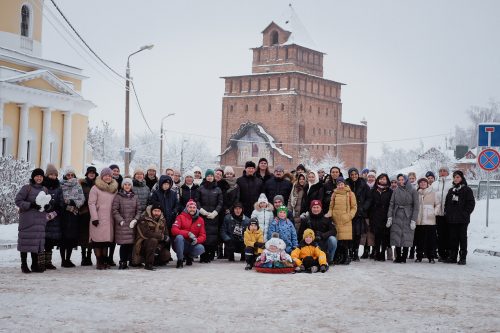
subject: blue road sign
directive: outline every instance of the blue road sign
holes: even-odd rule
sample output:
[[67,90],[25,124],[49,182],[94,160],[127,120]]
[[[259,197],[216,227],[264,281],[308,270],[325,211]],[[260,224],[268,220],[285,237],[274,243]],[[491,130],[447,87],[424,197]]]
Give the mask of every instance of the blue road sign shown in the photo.
[[479,124],[478,139],[478,147],[500,147],[500,123],[491,123],[489,124]]
[[481,168],[487,171],[493,171],[497,169],[499,167],[500,163],[500,155],[497,150],[491,149],[486,149],[482,151],[481,151],[479,155],[478,156],[478,163]]

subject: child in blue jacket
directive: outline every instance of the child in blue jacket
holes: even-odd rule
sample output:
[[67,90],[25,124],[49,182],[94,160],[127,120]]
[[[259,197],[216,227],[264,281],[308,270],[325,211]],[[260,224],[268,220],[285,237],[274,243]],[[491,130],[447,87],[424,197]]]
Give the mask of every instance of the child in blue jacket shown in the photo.
[[277,210],[277,216],[271,223],[267,231],[267,239],[271,239],[271,235],[274,233],[278,233],[280,238],[285,242],[286,246],[285,251],[289,254],[298,246],[298,242],[297,237],[296,230],[294,225],[287,217],[288,210],[286,206],[280,206]]

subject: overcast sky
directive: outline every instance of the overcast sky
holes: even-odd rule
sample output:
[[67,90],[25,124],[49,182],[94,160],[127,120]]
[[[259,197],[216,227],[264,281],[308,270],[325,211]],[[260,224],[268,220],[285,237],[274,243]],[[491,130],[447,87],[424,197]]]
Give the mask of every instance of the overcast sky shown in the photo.
[[[320,50],[326,53],[324,61],[324,77],[345,83],[342,89],[343,121],[358,123],[364,116],[368,122],[368,142],[384,141],[451,133],[456,125],[466,125],[465,111],[472,105],[486,105],[490,98],[500,100],[500,1],[430,0],[408,1],[291,1],[303,25]],[[127,56],[144,44],[155,43],[154,49],[135,55],[132,59],[132,74],[146,116],[154,131],[159,132],[159,119],[170,112],[176,113],[166,124],[166,129],[203,135],[215,153],[219,153],[221,113],[224,81],[219,77],[251,73],[252,54],[249,48],[261,45],[261,31],[272,21],[282,24],[287,16],[289,1],[256,0],[252,1],[166,1],[94,0],[78,1],[56,0],[61,8],[83,37],[110,66],[124,74]],[[104,70],[72,42],[71,38],[46,9],[43,36],[43,57],[81,67],[90,78],[84,82],[84,96],[99,106],[90,113],[91,124],[107,121],[120,132],[124,126],[124,84]],[[147,130],[136,105],[132,103],[131,112],[132,131],[140,133]],[[420,140],[391,143],[394,147],[416,147]],[[444,145],[444,137],[422,140],[427,145]],[[369,144],[368,155],[379,155],[381,144]],[[51,23],[77,48],[78,53],[61,37]],[[55,14],[51,1],[46,0],[45,7]],[[181,134],[169,133],[170,138]]]

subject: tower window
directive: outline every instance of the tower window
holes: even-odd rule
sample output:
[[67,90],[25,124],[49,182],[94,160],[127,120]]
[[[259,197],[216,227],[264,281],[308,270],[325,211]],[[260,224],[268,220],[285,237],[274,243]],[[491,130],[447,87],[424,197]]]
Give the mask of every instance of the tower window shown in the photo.
[[268,107],[268,111],[271,112],[272,108],[271,104],[269,102]]
[[248,105],[245,105],[245,111],[248,112]]
[[272,45],[276,45],[279,44],[279,35],[277,31],[273,31],[271,35],[271,41]]
[[282,102],[281,107],[281,111],[284,111],[285,110],[285,106]]
[[27,5],[23,5],[21,11],[21,35],[25,37],[31,37],[29,36],[30,24],[30,10],[28,6]]
[[254,110],[257,112],[258,110],[258,104],[255,104]]
[[231,105],[230,108],[230,112],[233,112],[233,105]]

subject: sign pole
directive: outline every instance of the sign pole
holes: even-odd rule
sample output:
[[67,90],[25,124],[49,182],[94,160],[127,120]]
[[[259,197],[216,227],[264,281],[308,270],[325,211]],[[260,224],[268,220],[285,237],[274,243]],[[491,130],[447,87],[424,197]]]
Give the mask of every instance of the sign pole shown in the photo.
[[486,227],[488,227],[489,221],[489,209],[490,191],[490,172],[487,172],[487,194],[486,211]]

